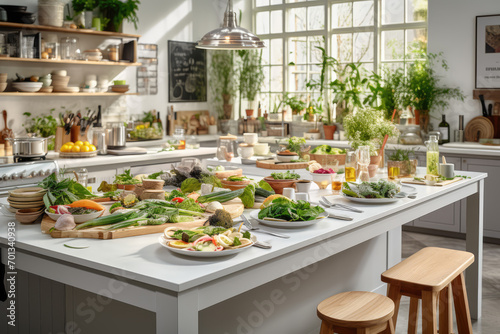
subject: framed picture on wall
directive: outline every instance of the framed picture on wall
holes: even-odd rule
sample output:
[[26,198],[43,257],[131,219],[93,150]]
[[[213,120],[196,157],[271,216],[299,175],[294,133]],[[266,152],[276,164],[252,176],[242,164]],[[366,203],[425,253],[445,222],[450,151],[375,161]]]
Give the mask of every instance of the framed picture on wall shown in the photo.
[[476,16],[476,83],[475,85],[477,89],[493,89],[500,88],[500,14],[495,15]]
[[196,43],[173,41],[168,41],[169,65],[169,102],[207,102],[207,61],[206,50],[196,48]]

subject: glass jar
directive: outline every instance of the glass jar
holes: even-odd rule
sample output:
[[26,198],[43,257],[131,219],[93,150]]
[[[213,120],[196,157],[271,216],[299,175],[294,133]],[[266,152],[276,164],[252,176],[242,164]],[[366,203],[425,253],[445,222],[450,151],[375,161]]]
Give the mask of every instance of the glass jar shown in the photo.
[[355,182],[356,180],[356,168],[357,162],[356,155],[356,151],[347,151],[346,153],[345,168],[345,181],[348,182]]
[[234,146],[237,138],[238,137],[230,135],[226,135],[228,136],[223,136],[219,137],[217,147],[217,158],[220,160],[225,160],[229,162],[230,162],[235,155],[234,154],[235,151]]
[[370,147],[368,146],[360,146],[357,151],[357,156],[359,168],[359,175],[360,181],[364,182],[368,182],[370,178],[368,170],[368,166],[370,163]]
[[43,45],[43,50],[41,56],[42,59],[53,59],[51,60],[59,59],[59,43],[55,42],[45,42]]
[[184,133],[184,129],[180,127],[176,127],[175,130],[174,135],[173,135],[175,143],[174,146],[178,146],[176,148],[180,150],[182,150],[186,148],[186,142]]
[[120,60],[120,45],[112,45],[107,48],[107,50],[108,60],[112,61],[117,62]]
[[438,176],[439,176],[439,152],[438,141],[437,136],[433,135],[431,135],[428,141],[425,142],[425,143],[427,150],[426,156],[427,170],[427,174]]
[[74,60],[80,59],[81,53],[80,55],[79,42],[78,38],[72,37],[63,37],[60,41],[60,47],[61,59],[65,59]]
[[186,141],[186,148],[189,149],[198,149],[200,148],[200,144],[196,136],[189,136]]
[[78,170],[77,175],[78,180],[76,181],[79,183],[86,188],[87,188],[88,180],[88,172],[86,168],[82,168]]

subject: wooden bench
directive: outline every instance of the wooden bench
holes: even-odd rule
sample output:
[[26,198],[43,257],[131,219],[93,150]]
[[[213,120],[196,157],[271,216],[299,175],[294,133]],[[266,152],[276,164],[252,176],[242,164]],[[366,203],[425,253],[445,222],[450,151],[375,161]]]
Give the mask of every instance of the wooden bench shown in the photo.
[[371,292],[353,291],[338,294],[324,300],[317,306],[317,315],[322,321],[320,334],[329,334],[333,333],[348,334],[370,334],[383,333],[394,334],[394,327],[392,323],[392,318],[394,311],[394,303],[387,297]]
[[437,334],[437,309],[439,303],[439,334],[450,334],[453,330],[453,322],[451,300],[452,293],[455,307],[458,334],[472,334],[472,329],[463,271],[474,262],[474,255],[468,252],[434,247],[426,247],[388,270],[381,275],[382,281],[388,283],[387,295],[395,303],[395,311],[393,317],[394,328],[396,325],[401,296],[410,296],[410,305],[408,325],[408,333],[417,333],[417,327],[419,300],[422,300],[422,334]]

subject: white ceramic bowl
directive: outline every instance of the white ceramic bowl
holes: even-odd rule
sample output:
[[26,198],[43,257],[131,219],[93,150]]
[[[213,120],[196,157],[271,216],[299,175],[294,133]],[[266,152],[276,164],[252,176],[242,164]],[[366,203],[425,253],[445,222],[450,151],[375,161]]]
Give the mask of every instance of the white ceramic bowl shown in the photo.
[[[96,218],[100,216],[104,211],[104,210],[88,214],[80,215],[73,215],[76,224],[77,223],[83,223]],[[62,214],[57,214],[51,213],[46,210],[45,211],[45,212],[52,220],[57,221],[57,220],[61,215]]]
[[320,188],[321,189],[325,189],[332,183],[333,177],[336,174],[326,174],[310,173],[310,174],[312,177],[313,182],[315,182]]
[[43,84],[42,82],[13,82],[12,84],[13,88],[19,91],[26,92],[37,92],[42,88]]
[[53,76],[63,76],[61,77],[67,76],[67,71],[65,70],[54,70],[52,73]]
[[297,155],[281,155],[277,154],[276,157],[279,160],[277,161],[285,162],[289,162],[293,160],[295,160],[301,158]]

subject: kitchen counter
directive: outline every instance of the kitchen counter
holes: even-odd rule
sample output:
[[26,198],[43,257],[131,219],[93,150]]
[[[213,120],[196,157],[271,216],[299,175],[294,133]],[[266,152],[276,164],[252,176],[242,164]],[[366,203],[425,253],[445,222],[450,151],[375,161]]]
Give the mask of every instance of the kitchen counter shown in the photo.
[[[16,268],[66,285],[68,289],[75,287],[97,295],[97,301],[105,300],[103,318],[109,309],[109,298],[156,313],[156,333],[178,333],[182,334],[238,332],[241,326],[249,326],[253,333],[302,333],[319,331],[319,322],[314,311],[318,302],[336,292],[359,289],[384,293],[385,287],[380,280],[380,273],[400,261],[401,247],[401,224],[461,199],[467,199],[468,218],[467,249],[475,254],[475,262],[467,270],[467,285],[472,317],[481,317],[482,215],[484,180],[486,173],[459,172],[472,178],[443,187],[417,186],[417,198],[384,205],[348,203],[362,209],[364,213],[341,212],[354,218],[351,222],[328,219],[307,228],[278,230],[289,235],[289,239],[277,238],[255,232],[259,239],[272,243],[270,251],[253,247],[237,255],[216,259],[204,259],[179,256],[158,245],[158,234],[112,240],[80,239],[54,239],[40,233],[39,225],[16,225]],[[7,263],[8,223],[11,218],[0,217],[1,262]],[[310,191],[311,202],[331,191],[314,189]],[[87,317],[78,316],[78,311],[73,320],[78,328],[84,328]],[[64,248],[65,244],[90,246],[84,249]],[[79,306],[76,300],[74,305],[66,305],[66,311]],[[334,201],[348,202],[337,196]],[[27,306],[19,301],[18,308]],[[138,316],[134,321],[142,321]]]

